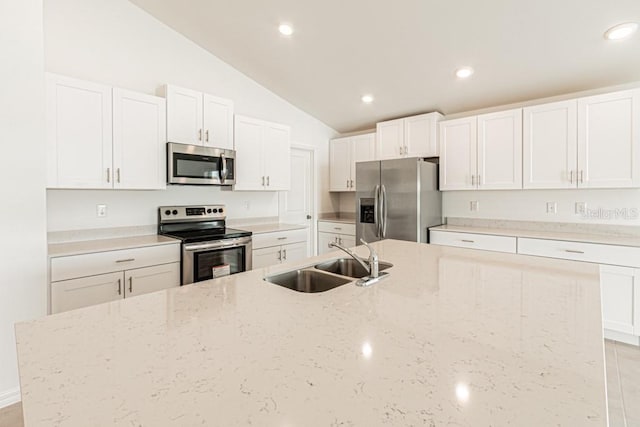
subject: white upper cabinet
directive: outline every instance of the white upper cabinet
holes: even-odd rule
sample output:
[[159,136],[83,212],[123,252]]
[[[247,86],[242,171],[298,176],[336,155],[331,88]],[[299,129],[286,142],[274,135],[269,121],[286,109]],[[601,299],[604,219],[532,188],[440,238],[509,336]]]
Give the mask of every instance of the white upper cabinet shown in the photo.
[[477,188],[477,121],[475,116],[466,118],[445,121],[440,123],[440,190],[468,190]]
[[112,188],[112,100],[111,87],[51,74],[47,74],[46,125],[48,176],[48,188]]
[[565,101],[523,108],[523,189],[547,189],[576,188],[577,177],[577,100]]
[[582,98],[578,100],[578,187],[585,188],[615,188],[640,187],[640,89],[630,90]]
[[277,191],[288,190],[290,186],[290,130],[288,126],[243,116],[235,115],[236,180],[234,190],[265,191]]
[[522,109],[516,109],[500,112],[440,122],[440,189],[444,191],[449,190],[462,190],[481,189],[485,190],[508,189],[522,189]]
[[114,188],[123,189],[162,189],[166,187],[165,166],[166,153],[165,122],[165,99],[115,88],[113,92],[113,152]]
[[477,116],[477,166],[478,174],[476,182],[478,189],[522,189],[522,109],[515,109]]
[[378,123],[376,127],[377,143],[377,159],[386,159],[404,157],[431,157],[438,156],[438,140],[437,136],[438,128],[438,123],[443,117],[440,113],[435,112],[404,118],[387,121]]
[[375,149],[376,133],[369,133],[350,137],[338,138],[330,141],[330,191],[355,191],[355,170],[357,162],[375,160]]
[[207,146],[228,149],[233,149],[233,117],[234,105],[231,100],[216,97],[196,91],[167,84],[163,89],[167,104],[167,141],[181,143]]
[[165,100],[161,98],[68,78],[47,73],[47,103],[46,114],[47,126],[48,188],[135,189],[165,189],[165,144]]

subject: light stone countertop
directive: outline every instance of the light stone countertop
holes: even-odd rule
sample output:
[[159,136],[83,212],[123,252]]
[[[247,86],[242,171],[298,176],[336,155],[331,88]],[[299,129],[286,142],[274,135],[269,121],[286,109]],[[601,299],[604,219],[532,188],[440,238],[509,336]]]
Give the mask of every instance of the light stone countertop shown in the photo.
[[350,224],[355,224],[355,213],[351,212],[341,212],[337,213],[325,213],[319,215],[318,221],[335,222],[345,223]]
[[[323,293],[304,294],[262,281],[263,276],[341,255],[335,252],[296,263],[280,265],[50,316],[15,325],[25,426],[131,425],[162,426],[216,425],[227,426],[429,425],[434,426],[606,426],[605,374],[598,267],[593,264],[389,240],[375,243],[381,260],[393,262],[389,277],[366,289],[350,283]],[[358,246],[357,252],[364,256],[366,249]]]
[[636,236],[628,236],[610,235],[595,233],[569,232],[560,232],[544,230],[529,230],[514,228],[494,228],[474,226],[446,225],[431,227],[429,230],[465,233],[484,234],[501,236],[505,236],[551,240],[560,240],[589,243],[616,245],[625,246],[640,247],[640,237]]
[[164,236],[155,235],[150,235],[104,239],[100,239],[59,243],[53,243],[48,245],[48,257],[57,257],[84,254],[98,252],[120,250],[143,247],[173,244],[180,244],[180,240]]
[[231,226],[233,228],[250,231],[254,234],[258,234],[274,232],[295,230],[308,228],[307,226],[298,224],[276,223],[266,223],[264,224],[235,225]]

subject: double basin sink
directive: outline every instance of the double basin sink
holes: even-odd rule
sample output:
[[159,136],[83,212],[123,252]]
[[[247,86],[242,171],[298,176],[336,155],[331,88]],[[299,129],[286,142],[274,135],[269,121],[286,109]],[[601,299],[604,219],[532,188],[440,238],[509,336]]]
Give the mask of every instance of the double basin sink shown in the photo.
[[[337,287],[361,278],[368,276],[368,271],[363,268],[358,262],[351,258],[340,258],[331,260],[312,266],[265,277],[265,281],[291,289],[300,292],[310,293],[323,292]],[[392,267],[392,264],[384,262],[379,262],[379,272]]]

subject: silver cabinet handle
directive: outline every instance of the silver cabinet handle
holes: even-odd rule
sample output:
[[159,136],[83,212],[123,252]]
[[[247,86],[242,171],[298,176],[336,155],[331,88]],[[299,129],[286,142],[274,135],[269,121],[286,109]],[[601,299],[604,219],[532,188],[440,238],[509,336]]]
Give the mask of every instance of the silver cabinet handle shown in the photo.
[[285,240],[288,238],[286,237],[278,237],[277,240]]
[[270,176],[267,176],[267,184],[265,185],[270,186]]
[[132,283],[133,283],[132,279],[134,278],[130,277],[129,278],[129,293],[132,293],[133,292],[132,287]]
[[117,175],[117,183],[120,183],[121,179],[120,167],[119,169],[118,167],[116,171]]
[[279,250],[278,253],[278,260],[281,261],[282,261],[282,250]]
[[584,254],[584,252],[583,251],[567,249],[566,248],[565,252],[570,253],[580,254]]
[[401,155],[403,155],[403,149],[402,145],[399,149],[400,156]]
[[573,182],[573,170],[570,170],[569,175],[571,185]]
[[479,173],[477,179],[478,185],[481,185],[481,176]]
[[118,279],[118,295],[121,295],[122,291],[121,290],[121,279]]
[[475,184],[475,175],[472,175],[472,186],[476,185]]
[[461,239],[462,242],[469,243],[476,243],[472,240],[464,239]]
[[584,183],[584,174],[583,172],[585,171],[581,170],[580,171],[580,183]]
[[283,249],[283,259],[286,261],[287,260],[286,249]]
[[116,260],[116,263],[120,263],[129,262],[135,261],[135,258],[130,258],[128,259]]
[[107,168],[107,182],[110,183],[111,177],[111,173],[110,168]]
[[262,180],[262,186],[265,186],[265,178],[263,175]]
[[354,188],[354,182],[355,181],[351,180],[351,188]]
[[199,129],[198,132],[198,140],[202,141],[202,129]]
[[342,245],[343,245],[343,241],[342,238],[337,239],[339,240],[339,244]]
[[205,141],[208,142],[209,140],[209,130],[206,130],[205,135]]
[[334,230],[342,230],[342,228],[340,227],[334,227]]
[[349,182],[350,182],[348,178],[346,181],[346,187],[349,188]]
[[405,155],[408,154],[408,148],[405,144],[404,146],[404,153]]

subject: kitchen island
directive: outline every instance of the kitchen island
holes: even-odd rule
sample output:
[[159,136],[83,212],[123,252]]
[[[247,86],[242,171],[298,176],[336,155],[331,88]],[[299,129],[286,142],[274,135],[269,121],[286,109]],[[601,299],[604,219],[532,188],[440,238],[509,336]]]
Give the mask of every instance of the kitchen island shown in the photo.
[[[344,255],[336,252],[297,263],[285,264],[55,315],[16,325],[16,331],[25,425],[228,426],[422,425],[433,426],[607,426],[605,379],[598,268],[590,264],[388,240],[374,244],[382,260],[393,263],[389,277],[366,289],[350,283],[325,292],[312,294],[300,293],[263,281],[264,276]],[[357,253],[365,256],[367,249],[360,246]]]

